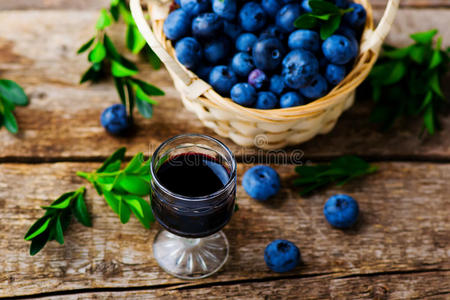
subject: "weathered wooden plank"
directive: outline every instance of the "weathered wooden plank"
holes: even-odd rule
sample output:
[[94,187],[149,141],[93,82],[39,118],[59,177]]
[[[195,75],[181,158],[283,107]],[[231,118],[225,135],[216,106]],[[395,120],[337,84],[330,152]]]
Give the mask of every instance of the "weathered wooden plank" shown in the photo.
[[319,276],[310,278],[290,279],[262,282],[238,283],[240,284],[214,286],[210,288],[173,290],[173,288],[139,291],[103,292],[58,296],[52,296],[51,299],[111,299],[119,297],[123,299],[186,299],[190,298],[199,299],[224,299],[229,297],[233,299],[426,299],[444,299],[450,297],[450,271],[442,272],[427,272],[416,274],[379,275],[367,277],[337,278],[330,276]]
[[[110,104],[120,102],[111,81],[95,85],[78,85],[79,77],[88,65],[84,56],[76,56],[75,51],[92,33],[98,13],[82,11],[27,11],[23,12],[0,12],[0,69],[2,76],[15,80],[22,84],[31,97],[30,107],[17,109],[17,116],[22,130],[18,136],[12,136],[5,130],[0,131],[0,160],[31,159],[56,159],[105,157],[120,145],[127,145],[133,152],[144,151],[159,144],[169,136],[187,132],[196,132],[214,135],[211,130],[205,129],[195,115],[185,110],[165,70],[152,71],[148,65],[142,65],[142,76],[165,90],[168,95],[159,99],[161,104],[155,109],[155,116],[150,121],[137,117],[137,128],[135,134],[125,138],[118,138],[107,135],[99,124],[100,112]],[[431,138],[424,140],[417,138],[421,126],[420,122],[412,122],[401,128],[396,128],[386,133],[380,133],[367,121],[371,102],[360,101],[349,111],[344,114],[333,132],[298,147],[309,158],[319,158],[353,152],[373,157],[400,157],[429,159],[434,158],[447,160],[450,156],[450,123],[450,117],[443,119],[444,130]],[[396,44],[405,44],[409,32],[435,27],[441,30],[446,45],[450,45],[450,10],[409,10],[401,10],[389,40]],[[228,140],[224,139],[236,154],[243,154],[245,150]],[[123,27],[116,27],[113,36],[116,40],[122,40]],[[444,85],[448,90],[450,85]]]
[[[40,253],[33,258],[28,255],[29,243],[23,240],[24,232],[42,212],[39,207],[48,203],[62,193],[77,188],[82,184],[82,180],[73,175],[76,170],[88,171],[97,167],[96,163],[55,163],[51,164],[0,164],[0,247],[2,254],[0,265],[0,296],[20,295],[91,288],[116,287],[151,287],[157,285],[182,283],[188,286],[195,286],[199,284],[233,282],[243,280],[269,280],[285,276],[305,277],[322,275],[341,276],[393,272],[448,271],[450,267],[450,207],[449,196],[450,165],[427,163],[379,163],[380,172],[340,188],[332,188],[307,198],[300,198],[291,184],[294,175],[293,166],[285,165],[277,167],[282,179],[282,189],[275,199],[263,204],[249,198],[239,184],[237,197],[240,209],[225,230],[231,245],[231,259],[217,276],[194,282],[186,282],[170,277],[159,269],[152,257],[151,242],[159,226],[146,230],[133,218],[127,225],[120,225],[117,217],[90,188],[87,195],[89,209],[93,216],[93,228],[86,228],[74,223],[68,230],[64,247],[52,242]],[[326,198],[335,193],[347,193],[355,197],[359,202],[362,215],[356,227],[347,231],[333,230],[326,222],[322,214],[322,208]],[[303,265],[288,274],[276,274],[268,270],[263,259],[263,249],[272,240],[278,238],[289,239],[297,244],[302,253]],[[238,173],[240,178],[248,166],[239,165]]]

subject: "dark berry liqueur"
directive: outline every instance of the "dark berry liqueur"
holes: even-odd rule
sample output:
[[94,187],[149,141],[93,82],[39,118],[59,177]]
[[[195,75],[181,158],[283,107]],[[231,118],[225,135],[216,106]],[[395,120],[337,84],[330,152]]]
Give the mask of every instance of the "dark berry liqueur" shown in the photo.
[[235,188],[226,190],[224,188],[230,180],[230,171],[218,160],[205,154],[195,153],[186,153],[172,157],[157,169],[156,176],[158,181],[170,194],[162,192],[154,187],[153,191],[152,208],[155,216],[163,227],[174,234],[186,237],[195,238],[208,236],[222,229],[228,222],[233,212],[235,199]]

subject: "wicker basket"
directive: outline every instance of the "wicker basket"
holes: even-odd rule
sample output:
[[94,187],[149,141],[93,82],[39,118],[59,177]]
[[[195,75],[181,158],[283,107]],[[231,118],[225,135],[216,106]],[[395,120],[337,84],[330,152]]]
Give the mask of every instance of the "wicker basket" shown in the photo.
[[360,46],[360,51],[352,71],[334,88],[325,96],[306,105],[289,108],[265,110],[244,107],[234,103],[231,99],[222,97],[206,82],[201,79],[178,62],[175,57],[175,51],[170,41],[166,39],[163,30],[163,23],[169,12],[170,0],[165,2],[154,0],[148,2],[152,31],[145,18],[141,7],[140,0],[131,0],[130,4],[133,17],[139,30],[153,50],[165,65],[170,74],[186,108],[196,113],[205,126],[211,128],[219,135],[230,138],[236,143],[243,146],[256,146],[263,149],[278,149],[288,145],[295,145],[309,140],[318,134],[328,133],[334,126],[341,113],[353,104],[356,88],[367,76],[376,60],[383,41],[388,33],[397,11],[400,0],[389,0],[384,14],[376,30],[373,25],[372,9],[368,0],[359,1],[367,10],[367,19]]

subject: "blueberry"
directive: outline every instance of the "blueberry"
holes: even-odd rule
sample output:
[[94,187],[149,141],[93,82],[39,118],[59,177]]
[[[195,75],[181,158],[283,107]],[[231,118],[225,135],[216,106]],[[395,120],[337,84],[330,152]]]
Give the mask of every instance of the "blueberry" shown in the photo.
[[210,7],[210,1],[208,0],[180,0],[180,4],[181,8],[182,9],[188,14],[191,16],[196,16],[200,14],[208,11]]
[[164,33],[168,39],[173,40],[177,40],[188,35],[190,31],[190,17],[186,13],[186,12],[181,9],[178,9],[171,12],[167,17],[163,25],[163,29]]
[[268,15],[274,19],[277,13],[284,4],[282,0],[262,0],[261,3],[262,6],[267,15]]
[[285,40],[286,36],[285,32],[275,25],[268,25],[260,34],[259,39],[265,39],[263,38],[273,37],[277,38],[281,41]]
[[276,107],[277,105],[278,100],[276,96],[271,92],[266,91],[262,91],[257,93],[257,99],[255,104],[254,107],[258,109],[272,109]]
[[305,87],[300,88],[300,93],[304,96],[310,99],[316,99],[324,96],[327,94],[328,88],[326,79],[321,75],[320,74],[316,74],[316,75],[313,79],[310,84]]
[[346,71],[345,66],[341,65],[328,64],[325,71],[325,77],[330,84],[334,86],[341,82],[344,78],[346,74]]
[[100,120],[102,125],[106,130],[112,134],[121,134],[125,132],[130,126],[129,119],[127,115],[126,107],[122,104],[115,104],[108,107],[102,112]]
[[238,25],[232,22],[226,21],[224,21],[223,26],[223,30],[225,34],[233,40],[234,40],[241,34],[242,30],[242,28]]
[[236,48],[238,51],[251,52],[252,49],[257,40],[257,38],[254,34],[250,33],[243,33],[238,36],[235,44]]
[[352,60],[356,55],[354,52],[353,46],[349,39],[341,35],[335,35],[337,34],[331,36],[324,41],[322,45],[322,51],[324,55],[331,63],[336,64],[345,64]]
[[264,259],[267,265],[272,271],[280,273],[287,272],[292,270],[299,265],[301,257],[300,252],[297,246],[293,243],[287,240],[274,240],[265,248],[264,255]]
[[252,86],[247,83],[236,83],[232,88],[230,93],[231,95],[231,99],[235,102],[243,106],[249,107],[253,106],[253,105],[256,100],[256,95],[257,95],[255,90]]
[[214,89],[216,91],[223,96],[229,95],[231,89],[238,81],[236,76],[233,71],[226,66],[220,65],[214,67],[211,71],[209,78],[209,82]]
[[304,11],[308,13],[312,12],[312,9],[310,5],[309,4],[309,0],[302,0],[301,3],[301,7],[303,10]]
[[185,37],[176,43],[175,50],[177,59],[185,66],[190,69],[194,67],[199,64],[202,58],[203,54],[202,48],[199,42],[195,38],[189,37]]
[[325,204],[323,210],[326,219],[331,226],[342,229],[351,227],[356,221],[359,213],[359,209],[358,204],[355,199],[347,195],[343,194],[338,194],[329,198]]
[[356,38],[356,34],[355,31],[344,25],[341,25],[337,31],[336,30],[336,34],[341,35],[349,39],[350,42],[352,47],[352,56],[356,57],[358,53],[359,48],[359,44]]
[[235,54],[232,60],[231,65],[232,69],[238,76],[247,77],[248,77],[249,73],[255,68],[252,57],[247,53],[245,52],[237,52],[239,53]]
[[350,3],[348,8],[353,8],[353,11],[344,14],[343,18],[344,22],[348,24],[352,27],[358,29],[364,25],[366,21],[366,13],[365,9],[361,4],[355,3]]
[[209,75],[213,67],[214,66],[204,64],[200,64],[195,71],[196,75],[200,78],[205,81],[208,81],[209,77]]
[[234,19],[237,13],[237,4],[236,0],[213,0],[212,3],[212,8],[215,13],[221,17],[225,19],[230,21]]
[[283,108],[293,107],[297,106],[302,105],[304,104],[304,100],[302,96],[298,93],[293,91],[291,91],[282,95],[280,99],[280,107]]
[[295,20],[300,16],[301,12],[300,5],[297,3],[291,3],[282,7],[278,12],[276,16],[276,25],[286,32],[291,32],[295,30],[294,23]]
[[288,41],[288,45],[290,49],[304,49],[309,51],[314,52],[318,51],[320,47],[320,41],[319,34],[314,31],[306,29],[300,29],[293,32],[289,35]]
[[262,165],[257,166],[253,167],[246,171],[243,177],[242,182],[243,187],[247,194],[253,198],[260,201],[265,201],[269,198],[275,195],[279,190],[281,185],[280,182],[280,178],[277,172],[272,168],[268,166]]
[[229,52],[230,43],[228,39],[224,37],[223,37],[209,41],[204,44],[204,56],[207,61],[213,64],[217,64],[218,63],[226,58]]
[[208,39],[218,37],[223,28],[223,21],[217,14],[213,13],[204,13],[194,18],[192,22],[192,32],[195,37],[200,38]]
[[269,90],[277,95],[278,95],[282,94],[285,88],[284,80],[282,76],[280,75],[275,75],[271,77],[270,82]]
[[239,20],[242,27],[245,31],[255,32],[263,28],[266,23],[266,16],[264,11],[260,4],[255,2],[248,2],[244,4],[239,13]]
[[268,82],[268,80],[267,76],[262,70],[258,69],[253,69],[255,70],[251,71],[248,77],[248,83],[253,86],[257,90],[262,88],[266,86]]
[[317,60],[314,55],[310,52],[305,50],[299,49],[295,49],[288,53],[285,57],[282,62],[282,75],[287,86],[296,89],[302,87],[307,86],[317,74],[319,69],[319,64]]
[[254,46],[252,52],[252,56],[256,67],[264,71],[270,71],[276,69],[282,61],[284,53],[284,48],[281,42],[276,38],[272,37],[257,41]]

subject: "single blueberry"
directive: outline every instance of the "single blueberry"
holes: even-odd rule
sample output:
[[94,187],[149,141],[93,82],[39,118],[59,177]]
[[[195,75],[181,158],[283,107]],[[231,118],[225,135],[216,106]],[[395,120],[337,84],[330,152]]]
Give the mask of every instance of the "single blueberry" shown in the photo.
[[283,108],[293,107],[305,104],[304,101],[303,97],[298,93],[293,91],[291,91],[282,95],[280,99],[280,107]]
[[340,83],[344,78],[346,74],[346,71],[345,66],[341,65],[328,64],[325,71],[325,77],[330,84],[334,86]]
[[189,37],[185,37],[177,42],[175,46],[175,50],[177,59],[185,66],[190,69],[195,67],[200,63],[203,56],[203,51],[201,46],[199,42],[195,38]]
[[284,41],[286,37],[286,36],[285,32],[275,25],[274,26],[273,24],[268,26],[263,30],[262,30],[259,36],[260,41],[262,39],[264,39],[270,37],[274,37],[279,39],[280,41]]
[[366,11],[364,7],[360,4],[356,3],[350,3],[348,8],[352,8],[354,9],[350,12],[345,13],[343,17],[344,22],[348,24],[352,27],[356,29],[360,28],[365,24],[366,20]]
[[204,13],[194,18],[192,22],[192,33],[194,37],[206,39],[214,38],[218,37],[223,29],[223,21],[217,14],[213,13]]
[[244,77],[248,77],[249,73],[255,68],[252,57],[247,53],[245,52],[237,52],[232,59],[231,66],[233,71],[239,76]]
[[299,4],[297,3],[289,3],[281,8],[278,12],[276,16],[276,25],[286,32],[291,32],[295,30],[294,23],[295,20],[299,17],[301,13],[301,9]]
[[251,52],[252,49],[254,44],[256,43],[258,39],[254,34],[250,33],[242,33],[237,37],[235,45],[237,50],[240,51],[247,52]]
[[180,5],[182,10],[183,9],[188,15],[192,16],[196,16],[202,13],[207,12],[210,8],[210,0],[180,0]]
[[319,34],[314,31],[306,29],[298,29],[290,34],[288,40],[288,45],[290,49],[304,49],[309,51],[314,52],[318,51],[320,47],[320,41]]
[[326,95],[328,91],[328,87],[326,79],[321,75],[320,74],[316,74],[316,75],[313,79],[310,84],[306,86],[299,89],[300,93],[304,96],[310,99],[316,99],[322,97]]
[[257,200],[261,201],[265,201],[269,198],[275,195],[279,190],[281,185],[279,176],[277,172],[272,168],[268,166],[262,165],[258,165],[247,170],[244,175],[242,181],[242,185],[247,194],[251,197]]
[[282,44],[278,39],[273,37],[270,37],[265,39],[257,41],[254,46],[252,52],[252,56],[256,67],[264,71],[271,71],[276,69],[282,61],[285,50]]
[[244,4],[239,13],[239,21],[242,28],[246,31],[254,32],[259,30],[263,28],[266,23],[266,15],[263,9],[259,3],[253,2],[248,2]]
[[255,90],[252,86],[247,83],[236,83],[232,88],[230,93],[231,95],[231,99],[235,102],[243,106],[247,107],[251,107],[255,103],[257,94]]
[[217,92],[223,96],[228,96],[232,87],[237,83],[238,79],[234,72],[228,67],[223,65],[219,65],[214,67],[211,71],[209,78],[209,82],[216,92]]
[[312,11],[312,9],[310,5],[309,4],[309,0],[302,0],[301,3],[301,7],[303,10],[304,11],[308,13],[311,13]]
[[359,51],[359,44],[357,40],[355,31],[350,28],[346,26],[341,24],[341,25],[338,29],[335,34],[341,35],[344,36],[349,39],[350,43],[352,47],[352,56],[356,57]]
[[307,86],[318,73],[319,68],[319,64],[315,56],[310,52],[305,50],[299,49],[295,49],[288,53],[285,57],[282,62],[282,75],[284,79],[285,83],[288,87],[296,89],[302,87]]
[[195,72],[198,77],[205,81],[208,81],[209,77],[209,75],[213,67],[214,66],[204,64],[201,64],[196,68]]
[[267,15],[273,18],[275,18],[275,17],[277,13],[284,4],[282,0],[262,0],[261,3],[262,6]]
[[267,76],[262,70],[258,69],[253,69],[255,70],[251,71],[248,77],[248,83],[258,90],[266,86],[268,82],[268,78]]
[[270,83],[269,90],[277,95],[281,95],[283,92],[285,88],[284,80],[282,76],[280,75],[273,75],[270,80]]
[[190,32],[191,23],[190,18],[183,9],[178,9],[171,12],[167,17],[163,25],[163,29],[164,33],[168,39],[173,40],[177,40],[188,35]]
[[225,34],[233,40],[234,40],[241,34],[242,30],[242,29],[239,25],[229,21],[224,21],[223,26],[223,30]]
[[255,104],[254,107],[258,109],[272,109],[276,107],[278,102],[278,100],[274,93],[266,91],[262,91],[257,93],[257,99]]
[[125,132],[130,126],[129,119],[127,115],[126,107],[122,104],[115,104],[108,107],[102,112],[100,120],[102,125],[106,130],[112,134],[121,134]]
[[359,212],[359,208],[358,204],[355,199],[347,195],[343,194],[338,194],[329,198],[326,202],[323,209],[324,214],[326,219],[331,226],[342,229],[350,227],[356,223]]
[[204,47],[204,56],[207,61],[213,64],[216,64],[224,60],[228,55],[230,46],[230,42],[227,38],[222,36],[221,38],[211,40],[205,43],[203,49]]
[[292,270],[299,265],[301,257],[300,251],[297,246],[293,243],[287,240],[274,240],[265,248],[264,255],[264,259],[267,265],[272,271],[280,273],[287,272]]
[[212,8],[215,13],[221,17],[225,19],[230,21],[234,19],[237,13],[237,4],[236,0],[213,0],[212,3]]
[[331,36],[324,41],[322,45],[322,51],[324,55],[331,63],[340,65],[345,64],[352,60],[356,55],[352,44],[348,38],[344,36],[335,34]]

